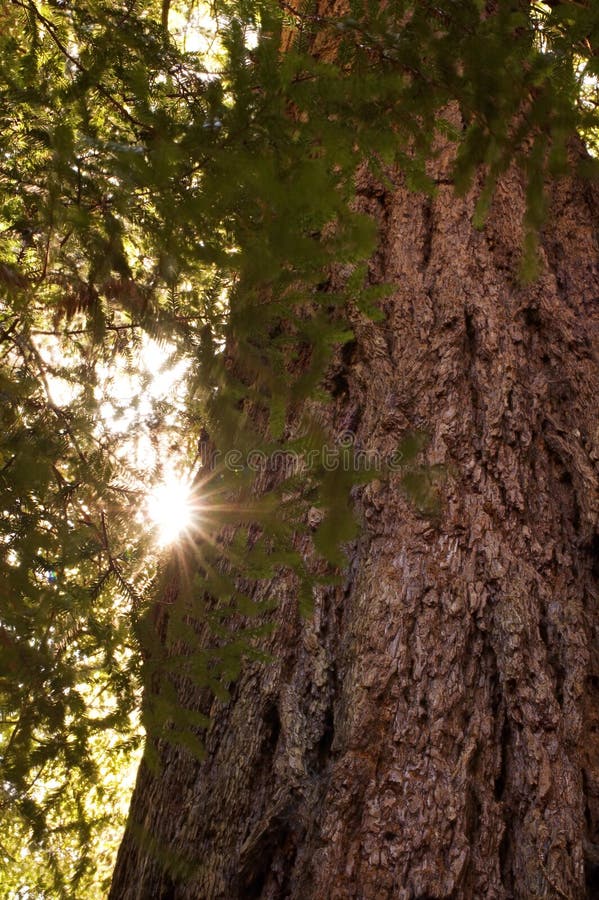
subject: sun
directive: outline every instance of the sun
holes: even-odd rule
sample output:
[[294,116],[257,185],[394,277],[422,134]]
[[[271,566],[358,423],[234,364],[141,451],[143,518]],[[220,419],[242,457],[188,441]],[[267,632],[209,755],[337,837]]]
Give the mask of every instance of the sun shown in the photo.
[[152,489],[147,498],[147,515],[150,522],[157,530],[157,540],[160,546],[164,547],[173,543],[185,533],[193,529],[198,514],[197,505],[193,495],[192,486],[188,480],[171,474],[162,482],[158,484]]

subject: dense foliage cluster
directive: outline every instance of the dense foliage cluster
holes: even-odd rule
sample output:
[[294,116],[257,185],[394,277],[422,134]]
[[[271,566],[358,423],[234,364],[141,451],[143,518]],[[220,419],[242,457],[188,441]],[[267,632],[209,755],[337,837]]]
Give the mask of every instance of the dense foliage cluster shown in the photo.
[[[147,625],[153,554],[140,515],[144,485],[158,478],[124,441],[119,415],[155,442],[173,442],[190,467],[198,466],[196,443],[207,430],[212,447],[241,454],[317,451],[328,438],[310,412],[327,399],[323,384],[334,349],[351,338],[348,309],[376,317],[385,286],[369,284],[367,263],[376,237],[373,222],[352,210],[356,170],[367,164],[383,182],[398,169],[415,191],[436,191],[427,169],[443,133],[456,141],[455,188],[464,193],[483,173],[476,221],[482,225],[497,180],[510,164],[520,165],[528,187],[527,244],[523,249],[523,278],[534,275],[537,233],[546,218],[543,182],[576,168],[593,177],[595,160],[572,149],[576,131],[596,141],[599,7],[581,0],[548,5],[517,2],[351,2],[346,15],[329,20],[318,5],[289,6],[262,0],[226,0],[211,10],[219,21],[218,50],[191,52],[168,31],[169,17],[195,11],[163,2],[3,0],[0,6],[0,639],[1,864],[14,897],[24,884],[41,896],[93,896],[97,848],[93,841],[113,794],[106,773],[133,744],[142,655],[151,678],[166,653]],[[189,650],[167,664],[224,696],[244,654],[258,652],[259,612],[277,598],[253,589],[283,567],[293,571],[306,610],[316,575],[298,550],[299,534],[308,536],[318,554],[332,566],[342,563],[341,547],[354,533],[349,501],[350,486],[369,473],[314,468],[287,474],[219,464],[199,470],[205,511],[194,547],[185,551],[195,573],[168,628]],[[149,377],[137,371],[138,347],[147,338],[166,343],[189,362],[182,396],[141,408]],[[164,678],[147,710],[146,726],[196,748],[198,719],[175,707]],[[138,378],[137,395],[104,413],[112,381],[133,374]],[[405,485],[426,508],[426,474],[412,467]],[[214,649],[193,645],[198,623],[207,623],[215,637]],[[306,513],[314,507],[324,512],[315,530]],[[242,615],[246,628],[231,630],[229,618]],[[406,464],[418,443],[403,447]],[[462,127],[447,112],[459,108]]]

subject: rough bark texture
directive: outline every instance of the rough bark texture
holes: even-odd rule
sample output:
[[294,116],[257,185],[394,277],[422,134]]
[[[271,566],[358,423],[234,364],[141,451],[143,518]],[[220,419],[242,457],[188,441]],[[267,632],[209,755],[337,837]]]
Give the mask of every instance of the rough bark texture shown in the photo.
[[[449,157],[435,169],[440,189],[434,201],[410,193],[399,180],[392,193],[365,177],[357,201],[380,225],[380,251],[371,266],[371,278],[394,283],[383,323],[356,320],[356,340],[339,361],[333,428],[354,430],[362,447],[386,453],[408,428],[423,428],[432,435],[425,461],[448,465],[439,520],[422,517],[405,499],[398,480],[372,483],[356,499],[364,526],[343,588],[321,590],[312,619],[301,621],[290,584],[284,591],[272,644],[274,663],[245,668],[227,705],[216,703],[203,764],[174,748],[163,747],[164,770],[157,778],[142,764],[110,897],[114,900],[232,900],[236,898],[311,900],[424,900],[428,898],[578,898],[599,896],[595,863],[599,848],[599,668],[597,649],[599,554],[599,352],[599,259],[596,193],[566,180],[554,188],[552,210],[544,238],[542,276],[530,287],[517,285],[524,189],[516,173],[503,180],[485,231],[472,229],[473,198],[457,200],[447,178]],[[161,854],[141,849],[134,836],[139,825],[148,830]],[[180,876],[164,874],[161,852],[182,859]]]

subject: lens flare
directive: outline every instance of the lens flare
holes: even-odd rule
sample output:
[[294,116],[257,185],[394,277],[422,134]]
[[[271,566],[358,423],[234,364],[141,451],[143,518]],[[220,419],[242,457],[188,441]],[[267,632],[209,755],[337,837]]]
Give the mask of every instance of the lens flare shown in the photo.
[[157,539],[159,544],[164,547],[174,542],[186,532],[193,528],[197,512],[194,502],[191,484],[184,479],[173,475],[154,487],[147,498],[147,517],[157,530]]

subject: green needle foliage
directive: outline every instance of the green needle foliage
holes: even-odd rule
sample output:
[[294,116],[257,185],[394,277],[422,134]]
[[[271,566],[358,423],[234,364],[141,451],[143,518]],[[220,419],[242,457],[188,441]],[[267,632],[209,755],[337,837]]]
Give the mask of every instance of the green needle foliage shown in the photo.
[[[327,370],[337,347],[351,339],[351,310],[377,317],[385,286],[369,284],[366,265],[377,239],[373,222],[352,207],[357,167],[366,165],[383,181],[400,170],[414,191],[435,193],[434,162],[441,134],[456,141],[455,189],[462,193],[483,173],[476,223],[482,225],[498,179],[511,164],[520,166],[529,186],[522,277],[535,276],[537,233],[547,215],[543,183],[573,171],[596,178],[595,160],[574,150],[577,132],[596,145],[599,5],[584,0],[544,3],[463,1],[357,3],[340,19],[321,18],[311,5],[293,13],[269,0],[226,0],[218,3],[220,59],[184,50],[167,31],[169,4],[154,2],[4,0],[0,4],[0,721],[2,843],[0,857],[9,896],[83,896],[102,896],[97,847],[111,805],[110,778],[134,744],[141,683],[146,684],[145,728],[200,753],[204,716],[180,706],[177,692],[188,679],[225,699],[245,655],[260,655],[274,573],[288,572],[306,612],[315,582],[332,578],[356,529],[349,503],[351,488],[374,473],[316,464],[282,472],[283,453],[317,460],[330,437],[317,422]],[[197,444],[207,430],[217,464],[200,468],[196,486],[206,506],[197,536],[148,590],[157,562],[139,515],[145,486],[160,475],[132,461],[132,447],[103,414],[106,375],[138,377],[137,405],[149,387],[136,368],[136,352],[145,336],[167,344],[189,363],[179,397],[153,405],[151,420],[134,414],[130,429],[145,429],[155,442],[173,441],[191,469],[198,464]],[[429,475],[415,464],[421,438],[412,435],[404,445],[404,472],[375,472],[376,477],[399,477],[425,514],[434,514]],[[164,596],[176,581],[176,598],[163,618],[149,599]],[[251,450],[267,463],[244,466]],[[299,552],[312,545],[312,563]]]

